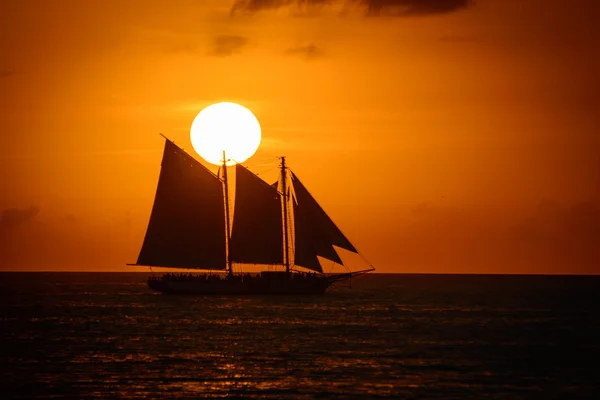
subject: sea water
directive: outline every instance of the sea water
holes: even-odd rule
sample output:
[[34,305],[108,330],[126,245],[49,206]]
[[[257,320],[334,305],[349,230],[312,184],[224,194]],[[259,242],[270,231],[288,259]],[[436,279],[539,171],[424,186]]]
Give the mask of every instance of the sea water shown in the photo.
[[264,399],[365,398],[513,399],[544,398],[594,398],[600,391],[600,277],[556,276],[432,275],[372,274],[353,280],[352,287],[336,286],[324,296],[284,297],[171,296],[151,292],[146,286],[147,275],[135,273],[0,273],[1,398],[249,398]]

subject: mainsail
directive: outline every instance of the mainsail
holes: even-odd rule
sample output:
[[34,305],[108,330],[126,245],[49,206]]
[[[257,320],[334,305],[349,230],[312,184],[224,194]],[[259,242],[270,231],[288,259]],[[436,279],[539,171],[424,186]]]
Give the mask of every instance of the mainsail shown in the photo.
[[236,164],[236,181],[235,202],[233,224],[229,249],[229,258],[232,262],[262,264],[283,264],[283,235],[281,197],[274,187],[265,182],[240,164]]
[[342,265],[342,261],[333,247],[334,245],[356,253],[357,251],[336,225],[315,200],[292,171],[292,180],[296,201],[293,205],[294,209],[295,243],[295,250],[294,254],[295,264],[315,271],[322,272],[317,255]]
[[201,164],[170,141],[166,140],[157,190],[151,216],[137,264],[142,265],[181,268],[223,270],[226,266],[225,231],[223,187],[221,180]]

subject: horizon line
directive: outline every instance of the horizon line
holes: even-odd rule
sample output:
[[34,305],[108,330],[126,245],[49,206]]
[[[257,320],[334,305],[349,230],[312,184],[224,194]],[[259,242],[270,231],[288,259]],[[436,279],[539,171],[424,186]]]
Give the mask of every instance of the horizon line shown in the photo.
[[[600,276],[600,273],[495,273],[491,272],[487,273],[483,272],[465,273],[467,272],[369,272],[368,276],[373,274],[378,275],[454,275],[487,276]],[[147,271],[148,272],[138,271],[114,271],[92,270],[0,270],[0,274],[5,273],[74,273],[114,273],[118,274],[122,273],[129,274],[138,274],[159,273],[160,272]],[[205,271],[203,270],[185,270],[189,273],[195,273],[192,271]],[[249,273],[260,273],[255,271],[246,271]],[[168,271],[159,271],[162,273],[168,273]],[[178,269],[176,273],[181,273]]]

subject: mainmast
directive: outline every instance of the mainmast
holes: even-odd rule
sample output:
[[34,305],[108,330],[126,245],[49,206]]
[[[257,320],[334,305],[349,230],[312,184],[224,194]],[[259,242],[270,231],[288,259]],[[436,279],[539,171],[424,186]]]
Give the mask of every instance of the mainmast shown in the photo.
[[283,155],[281,158],[281,175],[283,198],[283,216],[284,238],[284,261],[287,275],[289,276],[290,270],[289,249],[288,226],[288,215],[287,206],[288,200],[286,180],[286,171],[285,158]]
[[225,201],[225,206],[226,228],[226,250],[227,258],[228,274],[230,277],[233,273],[232,266],[232,262],[229,253],[229,247],[231,236],[230,224],[229,203],[228,187],[227,168],[226,163],[227,161],[225,151],[223,151],[223,175],[224,179]]

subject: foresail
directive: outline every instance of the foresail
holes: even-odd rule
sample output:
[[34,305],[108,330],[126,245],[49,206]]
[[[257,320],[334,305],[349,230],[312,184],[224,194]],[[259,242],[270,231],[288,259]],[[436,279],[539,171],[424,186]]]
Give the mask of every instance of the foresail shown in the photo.
[[281,197],[276,189],[239,164],[236,164],[236,180],[235,203],[231,239],[229,249],[229,257],[232,262],[259,264],[283,264],[283,235]]
[[320,256],[340,264],[344,264],[333,247],[334,245],[350,251],[357,252],[354,247],[338,228],[310,194],[295,175],[292,173],[292,183],[296,200],[294,204],[295,243],[295,264],[317,271],[322,271],[316,256]]
[[313,238],[311,234],[312,230],[310,226],[310,221],[304,216],[297,203],[292,202],[294,217],[294,264],[318,272],[323,272],[323,271],[317,256],[318,251],[315,246]]
[[319,230],[323,232],[323,236],[327,237],[330,241],[330,243],[343,249],[357,253],[358,252],[342,232],[325,212],[300,181],[296,175],[292,172],[292,183],[297,200],[299,204],[306,208],[307,212],[310,216],[314,224],[315,230]]
[[149,223],[137,264],[142,265],[181,268],[223,270],[226,266],[225,231],[223,187],[220,179],[168,139],[165,145],[158,185]]

